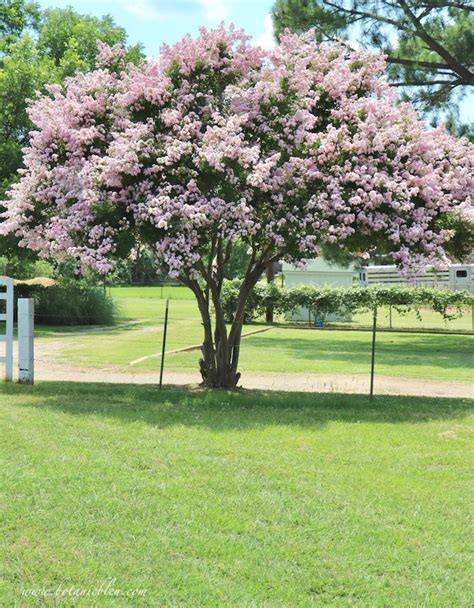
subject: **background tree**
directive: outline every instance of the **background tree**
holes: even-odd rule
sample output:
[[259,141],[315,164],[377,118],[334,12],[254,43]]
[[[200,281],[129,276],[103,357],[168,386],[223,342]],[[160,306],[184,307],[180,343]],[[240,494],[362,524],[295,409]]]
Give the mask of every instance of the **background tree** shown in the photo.
[[13,42],[27,29],[37,26],[40,14],[39,5],[34,2],[25,2],[25,0],[4,0],[0,6],[0,41],[2,53],[9,43]]
[[[71,9],[52,9],[41,12],[37,4],[23,0],[5,0],[0,7],[0,194],[10,185],[22,163],[22,148],[28,143],[28,134],[32,127],[27,112],[27,101],[35,96],[36,91],[45,92],[45,84],[62,82],[65,77],[73,75],[77,70],[86,71],[94,69],[97,52],[97,39],[109,44],[126,43],[126,31],[115,24],[110,16],[99,18],[80,14]],[[141,54],[139,45],[126,49],[129,60],[138,60]]]
[[286,28],[300,33],[314,27],[318,40],[331,40],[335,38],[347,38],[349,34],[367,47],[383,51],[387,56],[387,71],[393,86],[402,87],[405,96],[418,104],[421,109],[432,113],[433,109],[442,109],[447,112],[449,125],[453,129],[457,127],[461,134],[469,134],[473,126],[459,124],[458,103],[464,96],[472,94],[474,83],[474,5],[468,1],[418,0],[277,0],[273,9],[274,22],[277,36]]
[[[97,52],[97,39],[111,45],[118,43],[125,44],[127,37],[125,30],[117,26],[109,15],[100,18],[79,14],[70,8],[41,11],[36,3],[23,0],[4,0],[0,5],[0,200],[17,176],[23,162],[23,149],[27,142],[32,125],[27,112],[28,100],[34,98],[37,91],[44,93],[46,84],[63,82],[66,77],[71,76],[78,70],[85,72],[95,69]],[[15,269],[15,276],[25,275],[33,266],[33,252],[18,250],[16,238],[0,238],[0,254],[8,255],[10,259],[9,269]],[[127,60],[138,61],[141,56],[141,46],[127,47]]]
[[[175,46],[162,48],[159,62],[127,68],[119,47],[102,47],[99,69],[66,81],[65,87],[55,85],[30,108],[35,127],[25,159],[26,171],[9,195],[0,234],[17,234],[21,243],[48,258],[72,257],[81,268],[106,273],[112,269],[114,258],[127,258],[141,241],[150,247],[164,270],[194,291],[202,318],[204,335],[200,367],[206,386],[234,388],[239,381],[238,362],[246,303],[259,278],[271,264],[282,259],[298,263],[318,255],[326,245],[362,255],[375,249],[387,252],[400,266],[421,268],[428,263],[445,263],[444,245],[453,236],[445,221],[453,217],[464,226],[472,209],[474,152],[467,140],[455,140],[442,128],[427,130],[409,103],[397,105],[393,92],[380,77],[385,67],[381,57],[361,50],[348,55],[344,46],[318,46],[313,34],[283,36],[279,47],[271,54],[248,45],[245,34],[221,27],[212,31],[202,30],[198,39],[185,38]],[[246,244],[248,255],[231,326],[226,325],[221,296],[224,278],[236,243]]]
[[250,254],[248,246],[245,242],[238,240],[233,243],[232,251],[225,269],[225,279],[233,279],[237,278],[242,279],[245,275],[250,257]]

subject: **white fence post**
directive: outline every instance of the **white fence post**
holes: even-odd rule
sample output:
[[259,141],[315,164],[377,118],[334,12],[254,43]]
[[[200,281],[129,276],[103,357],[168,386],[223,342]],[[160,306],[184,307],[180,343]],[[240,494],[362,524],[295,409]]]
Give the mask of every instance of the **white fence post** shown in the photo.
[[5,333],[0,335],[0,342],[5,342],[5,355],[0,357],[0,363],[4,363],[5,367],[4,377],[6,381],[12,381],[13,377],[13,312],[14,308],[13,301],[13,295],[14,283],[12,278],[2,277],[0,280],[0,302],[5,302],[4,311],[0,313],[0,322],[5,322]]
[[34,384],[34,299],[30,298],[18,298],[18,358],[19,374],[18,379],[20,383],[25,383]]

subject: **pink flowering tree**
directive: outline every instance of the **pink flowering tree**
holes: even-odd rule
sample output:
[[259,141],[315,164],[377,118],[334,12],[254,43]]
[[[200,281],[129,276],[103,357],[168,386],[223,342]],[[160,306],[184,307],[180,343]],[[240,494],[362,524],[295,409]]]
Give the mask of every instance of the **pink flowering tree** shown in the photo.
[[[54,86],[30,107],[34,125],[22,178],[8,196],[1,232],[17,234],[21,246],[30,247],[46,257],[71,256],[80,267],[108,273],[116,258],[128,256],[140,241],[150,244],[163,268],[193,291],[201,313],[204,333],[200,370],[205,384],[216,388],[237,386],[240,341],[247,297],[267,267],[280,259],[303,263],[327,246],[364,256],[375,247],[406,267],[445,263],[445,244],[453,234],[445,227],[471,213],[473,147],[466,141],[456,141],[441,128],[428,130],[410,105],[398,103],[383,78],[384,58],[361,51],[348,55],[343,47],[317,45],[311,32],[302,36],[286,34],[277,49],[269,53],[250,45],[243,32],[221,28],[202,32],[196,40],[187,37],[174,46],[163,48],[158,62],[126,67],[119,48],[102,48],[100,70],[70,79],[64,87]],[[224,273],[236,243],[247,245],[249,258],[233,323],[225,324],[220,297]]]

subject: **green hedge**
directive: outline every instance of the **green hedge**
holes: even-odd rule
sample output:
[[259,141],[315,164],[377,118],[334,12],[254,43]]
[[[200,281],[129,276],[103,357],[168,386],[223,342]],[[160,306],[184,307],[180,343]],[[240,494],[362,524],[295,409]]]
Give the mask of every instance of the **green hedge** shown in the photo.
[[15,299],[22,297],[33,298],[35,302],[35,322],[39,324],[64,326],[79,325],[112,325],[115,321],[116,307],[111,298],[107,296],[101,288],[78,282],[77,284],[58,285],[50,287],[44,287],[36,285],[15,285]]
[[[354,313],[374,308],[374,306],[392,306],[400,312],[416,311],[418,315],[421,308],[430,308],[438,313],[446,320],[457,318],[467,307],[474,306],[474,295],[465,291],[454,291],[429,288],[399,286],[356,288],[339,288],[319,286],[300,286],[292,288],[283,288],[274,283],[268,284],[261,281],[254,289],[248,300],[246,315],[247,322],[263,316],[268,305],[272,305],[275,313],[289,315],[301,308],[309,309],[315,318],[323,318],[327,315],[342,312]],[[224,282],[222,293],[223,306],[228,322],[232,320],[236,307],[240,284],[239,280]]]

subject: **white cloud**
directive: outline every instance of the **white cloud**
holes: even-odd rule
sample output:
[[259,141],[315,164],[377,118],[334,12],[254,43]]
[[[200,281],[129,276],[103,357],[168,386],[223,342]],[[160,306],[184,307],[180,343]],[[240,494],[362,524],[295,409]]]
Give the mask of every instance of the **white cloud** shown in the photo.
[[120,3],[126,11],[132,15],[138,18],[143,20],[154,21],[159,21],[163,19],[163,16],[157,8],[148,0],[124,0]]
[[215,21],[221,21],[226,19],[229,15],[230,10],[226,0],[200,0],[206,18]]
[[166,17],[160,9],[155,6],[153,0],[98,0],[104,4],[113,4],[117,6],[126,13],[143,21],[150,21],[154,22],[161,21]]
[[266,15],[264,22],[264,28],[263,32],[258,35],[255,39],[255,44],[265,49],[269,50],[275,47],[274,29],[273,20],[271,15]]

